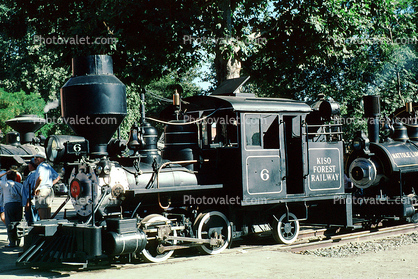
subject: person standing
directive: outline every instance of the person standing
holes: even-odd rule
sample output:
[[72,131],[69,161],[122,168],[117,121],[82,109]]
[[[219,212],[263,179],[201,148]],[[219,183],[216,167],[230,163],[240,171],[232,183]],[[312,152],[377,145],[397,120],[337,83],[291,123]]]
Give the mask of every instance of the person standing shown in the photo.
[[50,218],[51,212],[51,208],[50,206],[53,200],[54,196],[53,185],[59,181],[60,177],[56,171],[49,165],[45,162],[46,156],[44,153],[39,153],[34,156],[35,164],[36,162],[37,166],[35,173],[35,183],[34,192],[35,208],[38,212],[40,219],[46,219]]
[[0,219],[4,224],[5,222],[5,217],[4,213],[3,200],[2,188],[0,186]]
[[19,240],[17,236],[17,231],[15,226],[13,226],[12,222],[16,222],[21,220],[22,216],[22,200],[21,193],[23,186],[22,184],[15,181],[16,177],[16,172],[12,170],[8,170],[7,172],[0,175],[1,176],[7,175],[7,180],[5,183],[2,179],[0,182],[0,187],[2,188],[4,205],[5,221],[6,226],[8,235],[9,243],[6,247],[10,247],[11,248],[19,246]]
[[[4,211],[3,194],[2,187],[0,187],[0,217],[1,221],[5,224],[5,215]],[[4,171],[0,171],[0,177],[1,181],[2,181],[6,182],[7,180],[5,175],[1,175],[7,173]]]
[[32,204],[33,194],[36,181],[36,174],[35,169],[36,171],[37,166],[34,159],[30,159],[32,160],[28,163],[28,167],[29,173],[26,178],[23,184],[22,193],[22,206],[25,207],[25,218],[28,223],[28,224],[32,224],[33,222],[37,221],[39,217],[35,208]]

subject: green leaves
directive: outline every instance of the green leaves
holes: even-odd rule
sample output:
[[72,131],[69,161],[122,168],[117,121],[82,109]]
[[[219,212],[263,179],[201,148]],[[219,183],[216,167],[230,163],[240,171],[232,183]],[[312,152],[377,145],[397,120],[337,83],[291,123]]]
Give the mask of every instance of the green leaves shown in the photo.
[[[46,101],[57,99],[59,89],[70,76],[70,61],[73,56],[92,54],[109,54],[113,56],[115,73],[128,87],[128,107],[132,113],[125,122],[130,124],[138,115],[139,100],[137,94],[139,87],[151,88],[167,98],[164,86],[170,87],[174,83],[190,83],[194,78],[194,69],[203,62],[210,62],[212,71],[203,79],[216,84],[228,77],[239,74],[252,76],[248,87],[261,96],[289,97],[304,100],[313,100],[320,93],[324,93],[342,103],[346,117],[361,117],[361,98],[363,94],[378,93],[382,95],[385,104],[384,111],[389,113],[406,101],[416,99],[417,81],[417,41],[410,40],[417,37],[417,0],[374,1],[324,0],[272,1],[268,0],[216,1],[197,0],[125,1],[104,0],[100,1],[62,0],[51,1],[29,0],[13,1],[5,0],[0,6],[0,83],[7,92],[23,92],[39,95]],[[86,37],[97,38],[115,38],[119,40],[101,44],[50,44],[33,42],[35,36],[64,38]],[[160,103],[148,101],[149,112],[157,114]],[[55,126],[50,132],[62,131]],[[199,90],[189,89],[196,94]]]
[[21,114],[34,114],[42,117],[43,113],[43,109],[46,103],[40,98],[39,94],[27,94],[22,91],[10,93],[11,92],[7,92],[2,88],[0,88],[0,119],[4,119],[0,123],[0,129],[4,134],[12,130],[12,129],[5,124],[6,120],[13,118]]

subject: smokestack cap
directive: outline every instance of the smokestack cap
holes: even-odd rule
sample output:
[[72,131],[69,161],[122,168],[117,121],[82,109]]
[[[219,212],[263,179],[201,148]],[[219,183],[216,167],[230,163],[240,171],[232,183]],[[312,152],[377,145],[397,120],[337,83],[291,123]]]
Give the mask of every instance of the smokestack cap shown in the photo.
[[76,57],[72,59],[72,71],[73,77],[77,76],[90,75],[107,75],[105,74],[112,75],[113,73],[113,61],[111,56],[105,55],[94,55],[90,56]]

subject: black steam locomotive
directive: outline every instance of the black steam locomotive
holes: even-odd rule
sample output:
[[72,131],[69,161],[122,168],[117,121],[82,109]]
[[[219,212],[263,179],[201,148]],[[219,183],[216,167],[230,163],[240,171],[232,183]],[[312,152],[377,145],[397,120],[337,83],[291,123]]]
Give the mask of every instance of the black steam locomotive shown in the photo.
[[[330,100],[321,99],[312,105],[286,99],[260,98],[239,91],[246,78],[229,80],[208,96],[196,96],[180,100],[178,94],[174,94],[174,103],[162,112],[161,118],[165,120],[163,151],[158,150],[159,133],[146,120],[144,107],[139,123],[132,126],[128,142],[112,137],[127,113],[125,87],[113,74],[111,58],[107,56],[91,56],[73,59],[73,75],[61,90],[61,113],[78,136],[50,136],[45,146],[48,159],[54,163],[64,163],[72,202],[77,214],[76,220],[41,220],[29,227],[21,227],[20,233],[25,237],[25,250],[16,263],[21,265],[34,266],[69,263],[92,263],[126,256],[130,259],[139,257],[150,262],[160,262],[170,257],[175,250],[196,247],[203,253],[216,254],[227,248],[233,239],[254,233],[270,231],[278,242],[288,244],[295,241],[299,232],[300,222],[325,224],[354,228],[354,217],[369,211],[355,208],[353,217],[353,194],[345,189],[344,150],[338,104]],[[364,189],[363,196],[375,197],[373,191],[379,192],[379,198],[395,199],[400,197],[406,201],[379,216],[404,218],[416,215],[414,205],[407,195],[414,193],[410,183],[417,173],[416,145],[412,142],[369,143],[365,136],[357,138],[354,145],[355,150],[349,159],[349,176],[356,186]],[[373,212],[374,219],[380,212],[380,207]],[[409,161],[403,157],[402,152],[409,155]]]
[[9,169],[13,166],[19,167],[22,166],[26,166],[26,162],[32,158],[36,154],[45,150],[43,146],[45,139],[43,136],[35,136],[35,132],[41,128],[46,122],[46,120],[35,115],[23,114],[4,122],[15,130],[6,134],[6,144],[0,144],[0,166],[4,169]]
[[[410,121],[417,118],[412,116],[413,111],[406,113],[401,109],[397,111],[390,122],[380,117],[380,109],[379,96],[364,96],[365,115],[368,122],[368,138],[360,131],[352,142],[353,151],[348,158],[346,166],[350,178],[357,189],[357,194],[353,196],[353,200],[355,212],[369,220],[394,219],[404,218],[414,222],[418,221],[416,193],[418,189],[416,182],[418,178],[418,124]],[[379,134],[382,134],[383,141],[379,142]]]

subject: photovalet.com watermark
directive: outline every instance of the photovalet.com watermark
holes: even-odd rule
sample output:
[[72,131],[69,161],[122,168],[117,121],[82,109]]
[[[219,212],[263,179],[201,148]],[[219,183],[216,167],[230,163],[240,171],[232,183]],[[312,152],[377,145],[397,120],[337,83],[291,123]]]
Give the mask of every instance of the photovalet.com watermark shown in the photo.
[[46,120],[47,123],[73,125],[113,125],[118,124],[118,122],[117,118],[113,117],[98,117],[82,116],[78,116],[78,115],[74,117],[47,117]]
[[33,44],[58,45],[96,45],[103,44],[112,45],[117,43],[119,39],[112,37],[100,37],[80,36],[76,35],[75,37],[68,37],[52,36],[46,37],[39,35],[35,35],[33,38]]
[[354,45],[377,45],[381,44],[392,45],[405,45],[418,44],[418,37],[399,37],[392,39],[384,37],[349,37],[351,38],[346,38],[344,41],[345,44]]
[[183,38],[183,43],[186,44],[212,45],[223,44],[228,44],[234,41],[237,42],[243,42],[243,43],[248,45],[252,44],[263,45],[267,44],[267,39],[263,37],[246,37],[242,38],[238,37],[210,37],[202,36],[204,37],[199,37],[188,35],[184,35]]
[[409,204],[417,202],[416,198],[398,197],[391,199],[384,197],[358,197],[354,196],[346,199],[343,199],[338,197],[334,198],[334,204],[341,204],[362,205],[398,205]]
[[101,117],[83,116],[79,116],[77,115],[73,117],[58,117],[54,116],[43,118],[38,119],[40,120],[34,120],[33,123],[40,123],[55,124],[78,125],[113,125],[118,124],[118,119],[115,117]]
[[195,197],[191,195],[183,195],[183,204],[186,205],[237,205],[244,204],[259,205],[268,203],[266,198],[242,198],[239,196],[221,196],[211,197],[203,196]]

